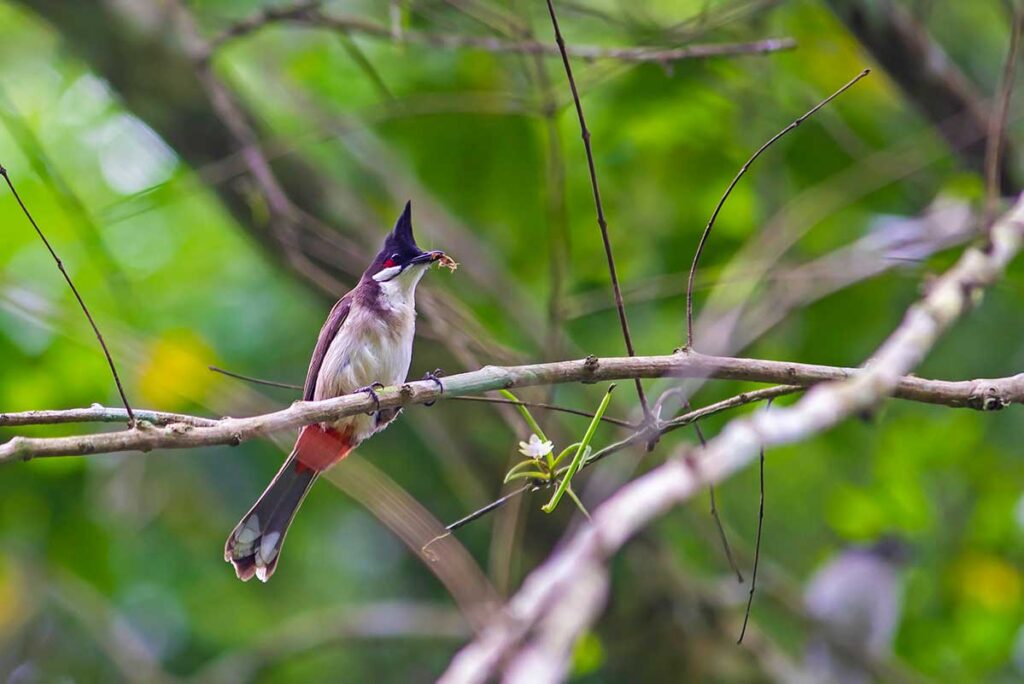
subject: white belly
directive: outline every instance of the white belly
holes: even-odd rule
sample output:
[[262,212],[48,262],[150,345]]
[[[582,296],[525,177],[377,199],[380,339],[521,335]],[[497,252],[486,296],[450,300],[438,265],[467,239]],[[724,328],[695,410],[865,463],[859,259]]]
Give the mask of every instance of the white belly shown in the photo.
[[[386,320],[377,312],[354,304],[341,328],[328,349],[318,375],[314,398],[318,400],[347,394],[376,383],[388,386],[405,382],[410,365],[415,325],[415,313],[411,301],[408,305],[396,306],[390,309]],[[378,430],[375,416],[360,414],[342,419],[331,426],[344,433],[349,427],[355,444],[365,439]]]

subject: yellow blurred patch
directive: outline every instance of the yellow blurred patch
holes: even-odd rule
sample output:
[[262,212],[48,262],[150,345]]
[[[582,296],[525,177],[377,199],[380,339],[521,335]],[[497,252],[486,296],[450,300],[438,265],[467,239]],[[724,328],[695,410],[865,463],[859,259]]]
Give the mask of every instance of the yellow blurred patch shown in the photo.
[[997,612],[1011,612],[1016,610],[1021,598],[1022,586],[1022,578],[1020,573],[1013,565],[994,555],[977,553],[970,553],[957,562],[953,571],[954,589],[961,598],[974,602],[989,610]]
[[6,640],[10,635],[18,630],[32,611],[29,598],[31,589],[27,583],[25,575],[18,566],[10,562],[0,561],[0,640]]
[[205,396],[213,380],[213,375],[207,367],[216,360],[212,349],[200,338],[192,332],[169,333],[153,342],[139,373],[139,390],[145,402],[161,409],[170,409],[201,401]]

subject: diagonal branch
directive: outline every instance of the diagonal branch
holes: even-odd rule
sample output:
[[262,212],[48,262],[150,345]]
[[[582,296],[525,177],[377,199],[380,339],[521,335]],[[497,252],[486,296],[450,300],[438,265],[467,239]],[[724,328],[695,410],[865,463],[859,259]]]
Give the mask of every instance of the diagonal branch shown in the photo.
[[[987,245],[967,250],[950,270],[935,282],[923,300],[909,309],[902,322],[861,371],[846,381],[825,384],[811,390],[794,407],[759,412],[748,418],[735,420],[704,448],[688,451],[626,485],[592,513],[592,520],[531,574],[497,619],[455,657],[440,681],[446,684],[482,683],[504,663],[509,663],[504,682],[557,682],[565,674],[570,649],[580,634],[595,620],[607,597],[608,575],[604,562],[645,526],[710,483],[722,481],[754,460],[762,448],[804,440],[873,405],[896,392],[903,377],[920,363],[938,339],[965,312],[972,307],[983,288],[994,283],[1020,249],[1024,235],[1024,196],[993,228]],[[557,639],[550,639],[555,624],[562,627]],[[536,628],[538,639],[528,639]]]

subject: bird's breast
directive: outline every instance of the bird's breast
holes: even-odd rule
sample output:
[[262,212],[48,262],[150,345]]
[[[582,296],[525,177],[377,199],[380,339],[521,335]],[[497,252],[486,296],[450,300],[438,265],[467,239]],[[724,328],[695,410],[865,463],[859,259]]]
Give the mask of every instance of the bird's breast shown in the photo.
[[393,385],[404,381],[409,370],[415,326],[414,314],[391,310],[377,311],[361,306],[353,306],[348,317],[329,347],[319,374],[314,398],[321,399],[346,394],[378,382],[384,385]]

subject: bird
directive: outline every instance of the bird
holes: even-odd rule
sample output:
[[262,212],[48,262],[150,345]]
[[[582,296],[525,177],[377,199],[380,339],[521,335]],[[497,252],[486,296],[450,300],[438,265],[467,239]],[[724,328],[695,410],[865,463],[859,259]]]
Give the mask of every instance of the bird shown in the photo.
[[868,669],[859,660],[865,656],[881,659],[889,653],[902,613],[903,580],[901,571],[910,559],[910,547],[904,539],[894,535],[885,535],[870,545],[850,547],[839,553],[819,570],[809,581],[804,597],[806,612],[827,630],[828,638],[816,636],[809,641],[805,656],[805,667],[814,680],[839,684],[868,684],[873,679]]
[[[239,579],[247,581],[254,576],[264,583],[274,574],[290,523],[318,476],[346,457],[358,445],[390,424],[397,416],[401,408],[380,409],[375,389],[404,382],[410,367],[415,329],[415,293],[418,283],[431,265],[437,262],[454,269],[454,262],[442,250],[422,251],[414,240],[410,202],[406,204],[392,231],[386,237],[382,248],[362,275],[356,286],[336,302],[322,326],[310,361],[303,389],[303,401],[317,401],[357,392],[368,392],[376,403],[376,410],[306,427],[301,430],[292,451],[264,492],[232,531],[225,544],[224,559],[232,564]],[[432,373],[429,377],[440,383]]]

